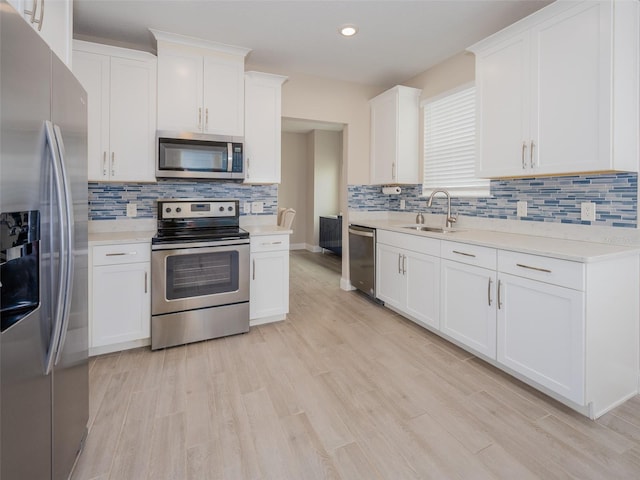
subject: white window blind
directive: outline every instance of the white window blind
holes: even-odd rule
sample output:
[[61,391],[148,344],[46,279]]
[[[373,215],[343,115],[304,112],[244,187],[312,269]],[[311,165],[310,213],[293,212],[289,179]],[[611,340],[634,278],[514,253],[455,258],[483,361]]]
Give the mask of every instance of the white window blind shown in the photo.
[[453,196],[489,196],[489,180],[476,178],[475,173],[475,85],[427,101],[423,104],[424,110],[424,159],[423,194],[428,195],[436,188],[446,188]]

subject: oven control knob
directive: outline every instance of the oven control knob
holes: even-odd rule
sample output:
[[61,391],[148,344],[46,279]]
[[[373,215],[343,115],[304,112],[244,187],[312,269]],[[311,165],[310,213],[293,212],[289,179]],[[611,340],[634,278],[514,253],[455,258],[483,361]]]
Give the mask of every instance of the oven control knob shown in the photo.
[[171,208],[167,207],[165,210],[166,213],[170,213],[171,212]]
[[231,206],[229,206],[228,209],[228,211],[231,211],[229,212],[233,211],[233,207]]
[[222,206],[220,206],[219,209],[219,211],[223,212],[224,211],[224,207]]
[[176,212],[180,213],[182,210],[180,207],[177,207],[176,210]]

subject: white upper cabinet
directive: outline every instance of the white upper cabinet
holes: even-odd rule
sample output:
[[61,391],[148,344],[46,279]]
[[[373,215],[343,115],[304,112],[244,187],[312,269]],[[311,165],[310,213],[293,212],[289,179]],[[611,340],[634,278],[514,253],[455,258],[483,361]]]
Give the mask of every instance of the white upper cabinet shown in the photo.
[[74,73],[88,93],[88,179],[94,181],[132,181],[151,182],[155,179],[156,58],[148,53],[79,41],[74,43]]
[[244,136],[244,58],[250,50],[152,30],[158,42],[158,130],[237,136]]
[[605,171],[638,171],[639,96],[638,91],[638,20],[639,3],[631,0],[557,2],[469,48],[476,54],[476,78],[478,90],[478,137],[477,174],[482,177],[501,177]]
[[245,77],[245,144],[246,176],[245,183],[280,183],[281,179],[281,94],[282,84],[286,81],[286,77],[258,72],[246,72]]
[[60,59],[70,67],[72,58],[72,15],[73,7],[72,0],[7,0],[41,36]]
[[419,98],[422,90],[403,86],[397,86],[370,100],[371,116],[370,184],[414,184],[419,183],[420,174],[419,163]]

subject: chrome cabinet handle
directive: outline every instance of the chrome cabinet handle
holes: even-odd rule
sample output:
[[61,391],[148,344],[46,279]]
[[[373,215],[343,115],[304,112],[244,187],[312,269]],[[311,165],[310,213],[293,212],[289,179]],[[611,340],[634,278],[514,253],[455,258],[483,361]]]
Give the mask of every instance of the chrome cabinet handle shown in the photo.
[[148,274],[145,270],[144,283],[144,292],[145,294],[148,293]]
[[516,266],[523,268],[541,272],[548,273],[552,273],[552,270],[543,268],[530,266],[518,263]]
[[199,107],[198,110],[198,130],[202,130],[202,107]]
[[456,254],[475,258],[476,256],[477,255],[467,253],[454,250],[452,252]]
[[392,179],[395,180],[396,178],[396,164],[394,161],[392,164]]
[[112,152],[111,157],[111,176],[114,177],[115,175],[115,152]]
[[502,307],[501,288],[501,280],[498,280],[497,289],[497,301],[498,309],[501,309]]
[[488,302],[488,306],[492,306],[491,289],[492,283],[492,279],[493,278],[489,277],[487,294]]
[[406,256],[404,255],[402,255],[403,260],[402,261],[402,274],[405,275],[406,275]]
[[530,145],[530,168],[533,169],[534,167],[534,148],[535,144],[534,144],[533,140],[531,140]]
[[134,251],[135,252],[123,252],[111,253],[107,253],[104,255],[108,257],[113,256],[120,256],[131,255],[135,255],[138,253]]
[[250,178],[250,159],[248,156],[246,159],[246,174],[245,178],[248,179]]
[[37,9],[37,4],[38,0],[33,0],[32,10],[24,10],[24,14],[31,16],[31,23],[35,23],[35,17]]
[[107,171],[107,153],[105,150],[103,153],[103,177],[107,177],[108,172]]
[[36,6],[35,8],[36,2],[35,0],[34,2],[34,6],[32,15],[31,19],[31,23],[39,24],[38,25],[38,31],[41,31],[43,22],[44,10],[44,0],[41,0],[40,7],[40,11],[39,18],[35,20]]
[[208,131],[208,108],[205,108],[205,131]]
[[401,261],[402,255],[400,254],[398,254],[398,273],[401,274],[402,274]]
[[253,259],[252,262],[253,271],[252,275],[252,279],[255,280],[256,277],[255,272],[256,271],[255,264],[255,259]]
[[522,163],[522,169],[526,169],[525,153],[526,147],[526,143],[524,140],[522,143],[521,159]]

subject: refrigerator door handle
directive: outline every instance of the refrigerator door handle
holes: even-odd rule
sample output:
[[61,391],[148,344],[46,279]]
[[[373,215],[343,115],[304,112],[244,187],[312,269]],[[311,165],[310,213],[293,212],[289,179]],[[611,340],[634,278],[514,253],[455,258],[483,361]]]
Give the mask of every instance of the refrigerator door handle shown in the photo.
[[[52,123],[49,121],[45,121],[45,128],[46,142],[51,161],[53,181],[57,203],[57,212],[61,222],[59,230],[60,249],[58,279],[58,291],[53,297],[54,301],[52,332],[50,337],[45,365],[45,375],[49,374],[53,367],[57,347],[61,331],[64,299],[65,291],[66,268],[63,262],[64,251],[67,238],[66,232],[63,224],[66,215],[66,211],[64,206],[63,193],[62,173],[60,169],[59,154],[56,138]],[[51,254],[53,260],[53,247]]]
[[64,190],[64,204],[66,216],[65,228],[65,233],[67,237],[65,257],[66,276],[64,286],[62,324],[59,339],[57,345],[57,352],[54,365],[57,365],[60,359],[68,330],[71,306],[71,300],[73,284],[74,264],[74,232],[75,228],[74,224],[73,203],[70,188],[70,184],[65,165],[65,149],[62,134],[59,126],[55,125],[54,130],[58,147],[62,182]]

